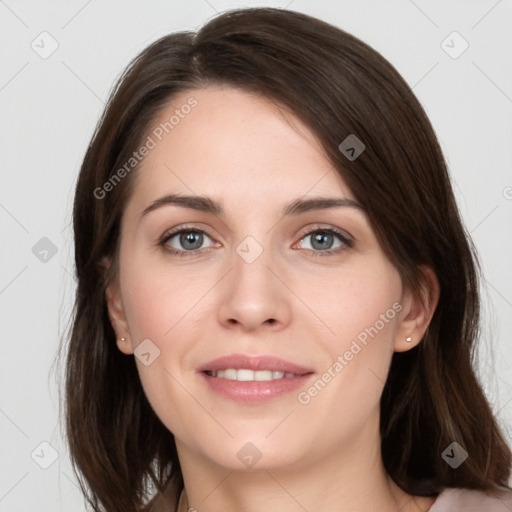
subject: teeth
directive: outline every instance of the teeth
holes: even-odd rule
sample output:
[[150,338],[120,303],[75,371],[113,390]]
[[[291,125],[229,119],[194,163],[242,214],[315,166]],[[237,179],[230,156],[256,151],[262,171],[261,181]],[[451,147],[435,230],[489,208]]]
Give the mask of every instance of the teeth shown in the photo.
[[224,371],[224,378],[230,380],[237,380],[237,370],[233,369],[228,369]]
[[296,375],[288,372],[264,370],[255,371],[247,369],[225,369],[227,370],[212,371],[208,373],[213,377],[222,378],[229,380],[246,381],[244,382],[255,381],[267,381],[285,378],[291,378],[296,377]]
[[256,372],[251,370],[245,369],[240,369],[236,371],[236,380],[239,381],[252,381],[256,380],[256,373],[261,374],[266,372]]

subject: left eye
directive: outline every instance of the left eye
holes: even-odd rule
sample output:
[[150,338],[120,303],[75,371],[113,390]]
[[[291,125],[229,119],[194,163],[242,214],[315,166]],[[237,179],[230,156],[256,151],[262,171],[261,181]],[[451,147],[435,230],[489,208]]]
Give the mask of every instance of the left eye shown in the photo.
[[304,247],[305,249],[319,251],[328,251],[340,249],[342,247],[349,244],[349,240],[339,233],[331,229],[316,229],[305,234],[301,240],[311,240],[310,247]]

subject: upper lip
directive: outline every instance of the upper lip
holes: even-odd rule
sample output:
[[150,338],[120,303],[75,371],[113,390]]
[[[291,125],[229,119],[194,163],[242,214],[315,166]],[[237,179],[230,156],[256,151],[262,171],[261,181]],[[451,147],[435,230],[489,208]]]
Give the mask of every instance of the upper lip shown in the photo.
[[216,371],[230,369],[249,369],[255,371],[262,370],[279,371],[287,373],[292,373],[298,375],[304,375],[312,372],[312,370],[277,357],[267,355],[257,356],[251,356],[240,354],[234,354],[232,355],[220,357],[204,364],[197,368],[197,372]]

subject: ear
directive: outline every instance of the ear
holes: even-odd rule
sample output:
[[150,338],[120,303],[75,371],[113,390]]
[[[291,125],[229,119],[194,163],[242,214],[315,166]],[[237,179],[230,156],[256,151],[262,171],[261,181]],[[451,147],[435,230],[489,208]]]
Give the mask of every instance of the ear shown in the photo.
[[[132,345],[131,340],[128,323],[126,318],[122,301],[120,287],[116,276],[111,279],[105,290],[105,297],[109,318],[112,326],[116,334],[116,342],[120,351],[126,354],[133,354],[134,349]],[[101,265],[104,271],[105,276],[110,272],[111,260],[103,259]]]
[[396,335],[394,350],[398,352],[406,351],[418,345],[423,337],[429,325],[436,308],[439,299],[440,291],[440,287],[437,277],[432,269],[423,265],[420,269],[423,275],[420,292],[418,295],[409,290],[405,292],[402,301],[402,310],[400,313],[400,319]]

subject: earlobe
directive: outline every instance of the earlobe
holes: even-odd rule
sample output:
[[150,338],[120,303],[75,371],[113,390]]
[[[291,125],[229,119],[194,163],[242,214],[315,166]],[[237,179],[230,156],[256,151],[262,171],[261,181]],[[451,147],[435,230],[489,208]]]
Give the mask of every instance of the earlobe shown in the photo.
[[416,295],[409,290],[403,300],[403,309],[401,313],[401,319],[397,330],[394,351],[399,352],[406,351],[418,345],[421,341],[428,327],[433,316],[439,299],[440,289],[438,279],[434,272],[430,267],[422,266],[420,269],[423,275],[420,293]]
[[117,344],[119,350],[123,353],[127,355],[132,355],[134,352],[133,346],[129,339],[125,337],[121,337],[116,340],[116,344]]
[[[133,354],[133,347],[130,340],[129,333],[129,327],[126,318],[120,292],[119,286],[116,279],[114,277],[105,289],[105,299],[109,317],[112,326],[116,334],[116,342],[120,351],[126,354]],[[108,262],[105,268],[108,273],[109,264]]]

